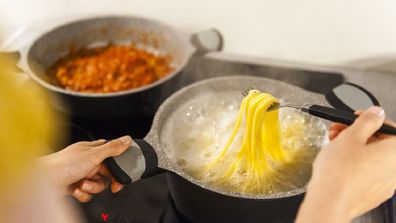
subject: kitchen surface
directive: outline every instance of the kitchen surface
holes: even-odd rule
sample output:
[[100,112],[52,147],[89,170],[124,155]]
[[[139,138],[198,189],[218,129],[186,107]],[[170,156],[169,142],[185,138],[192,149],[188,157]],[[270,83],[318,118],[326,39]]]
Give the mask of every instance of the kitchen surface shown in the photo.
[[[155,117],[158,107],[174,93],[190,84],[215,77],[234,76],[267,78],[301,88],[306,93],[307,101],[312,97],[326,105],[341,108],[331,102],[328,95],[337,87],[346,83],[352,83],[372,95],[385,110],[388,118],[396,120],[396,108],[394,104],[394,87],[396,83],[396,46],[393,42],[396,37],[396,3],[391,1],[317,1],[287,2],[250,0],[246,1],[200,1],[188,2],[177,0],[165,1],[141,1],[111,0],[59,1],[38,0],[34,1],[0,1],[0,32],[0,52],[20,51],[21,60],[17,63],[22,70],[18,77],[20,83],[36,81],[46,88],[61,96],[65,102],[73,105],[66,109],[59,103],[50,104],[59,112],[70,117],[64,127],[69,134],[65,144],[102,138],[111,139],[127,134],[136,139],[141,139],[163,122]],[[40,80],[43,68],[54,62],[60,51],[69,47],[58,43],[58,39],[65,41],[75,38],[76,42],[84,43],[90,38],[121,38],[126,35],[136,35],[136,31],[126,32],[114,37],[114,30],[108,27],[96,33],[95,29],[88,35],[79,33],[80,27],[99,26],[117,23],[117,28],[129,25],[159,29],[166,34],[165,42],[182,50],[171,51],[174,58],[178,58],[173,76],[160,81],[160,88],[154,90],[142,88],[144,92],[133,96],[121,93],[118,101],[111,101],[118,93],[95,100],[75,100],[75,96],[83,98],[85,93],[71,94],[66,90],[58,90]],[[121,192],[114,194],[108,189],[97,195],[88,203],[81,203],[71,197],[66,199],[80,209],[74,214],[89,222],[103,222],[132,223],[136,222],[159,223],[200,222],[207,217],[214,222],[217,217],[199,216],[197,197],[203,194],[203,200],[210,195],[221,201],[216,190],[207,191],[206,186],[197,185],[171,172],[148,174],[145,168],[146,178],[126,186]],[[288,201],[274,199],[273,204],[255,220],[248,217],[233,222],[266,222],[285,223],[294,221],[296,212],[295,207],[301,202],[302,194],[298,194]],[[396,201],[393,197],[368,213],[355,219],[353,223],[395,222]],[[88,18],[127,15],[154,19],[176,27],[177,31],[143,20],[129,22],[112,18],[69,27],[45,36],[42,34],[66,23]],[[237,196],[223,202],[210,201],[204,209],[224,211],[224,207],[238,199],[245,200]],[[254,214],[263,204],[254,199],[245,201]],[[155,47],[157,38],[143,35],[142,39]],[[149,135],[148,139],[160,144],[159,136]],[[281,213],[278,208],[288,204],[290,208]],[[164,152],[154,149],[160,160]],[[183,202],[190,199],[192,203],[182,207]],[[147,155],[143,150],[143,156],[148,166]],[[229,211],[238,216],[242,215],[237,211]],[[164,111],[177,108],[171,106]],[[181,190],[186,197],[180,196]]]

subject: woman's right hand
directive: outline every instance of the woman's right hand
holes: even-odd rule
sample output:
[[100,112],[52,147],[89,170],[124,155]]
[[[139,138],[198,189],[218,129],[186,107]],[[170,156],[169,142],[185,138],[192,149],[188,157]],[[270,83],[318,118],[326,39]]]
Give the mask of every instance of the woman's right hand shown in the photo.
[[[321,150],[313,164],[313,172],[304,201],[300,208],[297,220],[297,222],[349,222],[354,218],[376,207],[389,198],[394,194],[396,187],[396,136],[382,135],[376,134],[377,130],[381,127],[385,119],[385,114],[382,108],[378,107],[373,107],[365,112],[361,112],[359,118],[349,127],[338,124],[332,125],[330,133],[331,142]],[[386,122],[391,125],[396,126],[394,122]]]

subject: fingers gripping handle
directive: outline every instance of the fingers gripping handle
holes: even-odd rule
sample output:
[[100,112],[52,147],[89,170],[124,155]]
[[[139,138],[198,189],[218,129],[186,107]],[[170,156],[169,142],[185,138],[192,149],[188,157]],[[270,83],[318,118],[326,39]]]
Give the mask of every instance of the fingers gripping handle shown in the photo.
[[135,139],[130,148],[120,155],[115,157],[110,157],[105,160],[105,164],[114,178],[121,184],[129,184],[138,180],[154,175],[158,172],[157,170],[158,160],[157,156],[152,146],[143,140]]

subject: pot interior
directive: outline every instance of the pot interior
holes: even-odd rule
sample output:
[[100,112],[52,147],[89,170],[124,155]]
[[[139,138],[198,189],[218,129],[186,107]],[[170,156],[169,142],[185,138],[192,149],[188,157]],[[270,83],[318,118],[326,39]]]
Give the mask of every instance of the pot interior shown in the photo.
[[[170,135],[166,133],[176,124],[180,122],[183,117],[179,115],[171,115],[177,113],[177,109],[184,106],[192,101],[200,95],[205,93],[231,92],[242,101],[241,91],[250,88],[254,88],[271,94],[286,101],[299,105],[310,104],[318,104],[327,105],[325,98],[321,95],[307,91],[292,85],[270,79],[264,78],[245,76],[234,76],[232,77],[224,77],[205,80],[186,87],[177,92],[165,101],[161,106],[155,117],[152,129],[147,138],[156,148],[163,167],[176,173],[193,183],[205,188],[225,195],[246,198],[263,199],[267,199],[291,196],[305,192],[304,186],[287,192],[279,192],[263,195],[249,195],[236,192],[231,192],[217,188],[197,180],[186,173],[177,161],[178,154],[176,149],[171,147],[169,141]],[[327,135],[326,123],[318,119],[316,120],[324,125],[324,135]],[[182,138],[185,132],[179,132]]]
[[[172,64],[175,69],[173,74],[178,72],[186,63],[191,53],[191,45],[185,36],[173,28],[159,22],[143,18],[124,16],[118,17],[103,17],[87,19],[74,22],[64,25],[45,34],[33,43],[28,52],[27,59],[28,67],[32,73],[47,82],[51,81],[46,73],[48,68],[60,58],[68,54],[71,49],[78,49],[82,47],[88,47],[103,46],[109,43],[120,44],[126,44],[133,43],[139,47],[152,51],[165,54],[170,56],[172,60]],[[166,77],[173,76],[171,74]]]

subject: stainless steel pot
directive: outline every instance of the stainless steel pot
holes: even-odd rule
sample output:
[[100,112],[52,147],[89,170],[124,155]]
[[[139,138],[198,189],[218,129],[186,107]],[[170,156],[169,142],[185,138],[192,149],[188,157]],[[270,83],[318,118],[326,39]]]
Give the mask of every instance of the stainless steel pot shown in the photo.
[[[55,107],[62,111],[75,116],[92,117],[130,117],[139,111],[154,113],[163,100],[173,92],[177,82],[177,77],[182,71],[194,53],[199,52],[217,51],[222,48],[223,41],[219,32],[213,29],[191,35],[186,34],[168,25],[149,19],[130,16],[111,16],[107,17],[100,17],[76,21],[56,28],[44,34],[27,47],[21,50],[21,59],[18,66],[36,82],[57,95],[65,102],[66,107],[55,103]],[[77,48],[108,43],[108,42],[119,43],[133,42],[141,46],[155,49],[172,57],[175,70],[166,77],[146,86],[116,93],[84,93],[69,91],[49,83],[49,77],[46,70],[57,60],[68,53],[71,47]]]
[[301,188],[286,192],[267,195],[253,196],[244,194],[227,192],[202,183],[185,173],[172,157],[172,148],[166,148],[161,133],[165,124],[169,122],[177,122],[180,117],[170,116],[179,106],[190,101],[203,92],[235,91],[237,97],[241,97],[239,92],[251,87],[270,93],[277,97],[299,104],[310,103],[327,105],[326,101],[323,95],[316,94],[282,82],[270,79],[245,76],[232,76],[204,80],[183,88],[167,99],[160,107],[156,114],[150,131],[144,139],[136,139],[133,146],[120,156],[108,159],[106,163],[114,177],[122,183],[129,183],[155,174],[164,170],[169,172],[168,177],[169,190],[177,208],[186,219],[193,222],[272,222],[286,216],[294,216],[302,199],[305,188]]

